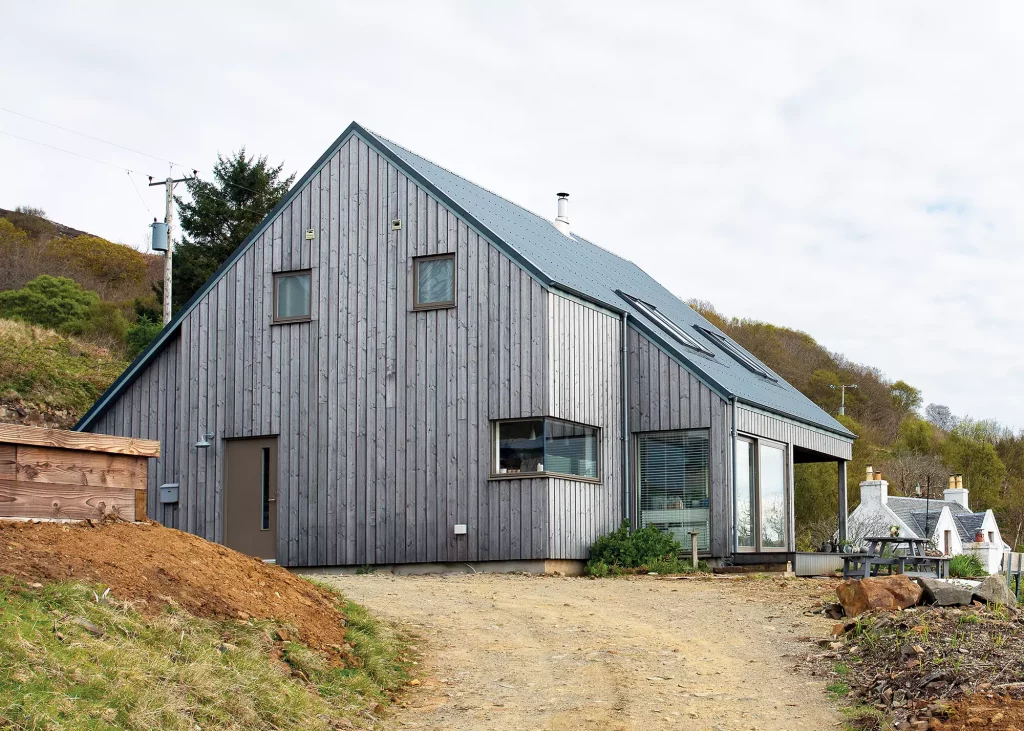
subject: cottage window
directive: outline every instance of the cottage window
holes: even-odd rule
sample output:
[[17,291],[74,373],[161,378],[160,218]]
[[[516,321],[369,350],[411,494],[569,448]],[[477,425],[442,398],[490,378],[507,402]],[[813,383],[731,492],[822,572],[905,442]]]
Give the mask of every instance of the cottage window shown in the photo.
[[283,323],[309,320],[311,313],[311,272],[307,270],[299,271],[277,272],[274,276],[274,322]]
[[455,303],[455,254],[450,254],[414,258],[413,274],[414,309],[434,309],[454,307]]
[[595,481],[599,479],[598,460],[598,428],[551,418],[537,418],[494,422],[494,448],[492,477],[499,478],[545,474],[569,476]]

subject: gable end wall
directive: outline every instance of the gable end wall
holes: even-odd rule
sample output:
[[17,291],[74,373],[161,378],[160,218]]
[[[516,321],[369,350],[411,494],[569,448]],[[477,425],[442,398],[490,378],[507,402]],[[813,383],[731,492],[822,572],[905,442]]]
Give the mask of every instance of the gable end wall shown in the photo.
[[[278,561],[293,566],[547,558],[549,485],[542,478],[488,482],[491,419],[547,415],[548,298],[542,285],[358,137],[350,137],[308,181],[182,321],[178,337],[90,428],[95,432],[160,438],[165,452],[151,478],[151,488],[162,482],[180,482],[180,503],[152,514],[167,524],[219,542],[223,537],[221,469],[225,439],[278,434]],[[454,309],[411,312],[411,257],[451,251],[457,252],[457,305]],[[271,326],[274,271],[312,268],[312,322]],[[174,390],[161,408],[136,419],[137,407]],[[195,449],[194,443],[207,431],[215,433],[211,449]],[[454,537],[455,523],[468,524],[467,535]],[[391,231],[393,218],[402,218],[402,229]],[[315,229],[314,241],[304,239],[308,228]]]

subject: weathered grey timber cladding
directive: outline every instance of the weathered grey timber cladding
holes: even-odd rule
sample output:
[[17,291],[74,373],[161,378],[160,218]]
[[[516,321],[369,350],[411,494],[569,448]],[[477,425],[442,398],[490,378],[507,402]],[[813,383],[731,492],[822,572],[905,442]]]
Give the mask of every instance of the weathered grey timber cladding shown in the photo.
[[621,322],[619,317],[606,310],[551,292],[548,301],[550,359],[548,369],[550,416],[600,427],[600,483],[567,479],[550,479],[548,558],[581,559],[588,557],[589,548],[596,538],[616,528],[622,520],[622,413],[620,397],[621,384]]
[[[731,506],[731,410],[729,402],[710,389],[647,337],[630,327],[628,331],[629,422],[631,432],[660,431],[705,428],[710,429],[711,556],[724,556],[730,554]],[[637,487],[635,470],[630,470],[630,492],[631,520],[636,524]]]
[[848,439],[843,439],[806,425],[802,425],[784,417],[767,413],[740,403],[737,407],[737,428],[739,432],[760,436],[808,449],[837,459],[848,460],[852,459],[852,442]]
[[120,436],[132,436],[156,440],[161,443],[161,455],[149,468],[147,478],[147,516],[171,527],[177,527],[177,510],[175,506],[160,506],[157,501],[157,489],[160,484],[175,481],[176,440],[179,411],[177,407],[179,394],[178,366],[180,352],[176,338],[158,355],[150,367],[152,375],[133,382],[121,398],[122,408],[112,409],[101,415],[94,432]]
[[[145,435],[162,440],[166,452],[152,472],[151,483],[180,482],[180,504],[164,509],[163,522],[213,540],[222,540],[221,481],[224,439],[269,435],[279,436],[278,516],[279,560],[286,565],[346,565],[374,563],[544,558],[548,549],[548,479],[489,481],[490,419],[547,414],[547,293],[543,286],[359,138],[351,136],[274,219],[181,324],[180,335],[91,428],[104,433]],[[411,312],[411,257],[444,252],[457,252],[456,306],[451,309]],[[274,271],[312,269],[312,321],[271,325]],[[204,432],[214,432],[214,447],[198,450],[194,445]],[[467,524],[467,535],[454,536],[455,523]],[[402,219],[401,230],[392,230],[391,219]]]

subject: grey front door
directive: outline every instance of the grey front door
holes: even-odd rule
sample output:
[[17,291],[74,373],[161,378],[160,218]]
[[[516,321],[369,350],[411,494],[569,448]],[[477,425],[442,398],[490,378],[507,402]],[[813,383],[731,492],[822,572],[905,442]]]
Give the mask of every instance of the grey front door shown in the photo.
[[225,444],[224,487],[224,542],[228,547],[259,558],[272,559],[276,557],[276,512],[277,438],[264,438],[227,440]]

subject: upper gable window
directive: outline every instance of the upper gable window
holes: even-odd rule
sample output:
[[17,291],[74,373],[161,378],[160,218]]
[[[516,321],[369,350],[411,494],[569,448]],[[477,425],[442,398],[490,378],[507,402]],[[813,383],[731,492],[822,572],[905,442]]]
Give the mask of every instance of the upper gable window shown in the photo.
[[653,305],[619,291],[620,296],[661,327],[682,344],[707,356],[714,357],[713,353],[703,346],[693,337],[687,333],[662,313]]
[[274,322],[279,323],[303,321],[309,320],[311,316],[311,270],[279,272],[274,274]]
[[696,326],[702,333],[717,344],[731,356],[747,369],[756,374],[761,376],[770,381],[778,383],[778,379],[769,373],[765,367],[761,365],[750,356],[743,352],[739,347],[726,337],[709,329],[698,326]]
[[413,277],[414,309],[433,309],[455,307],[455,253],[413,258]]

